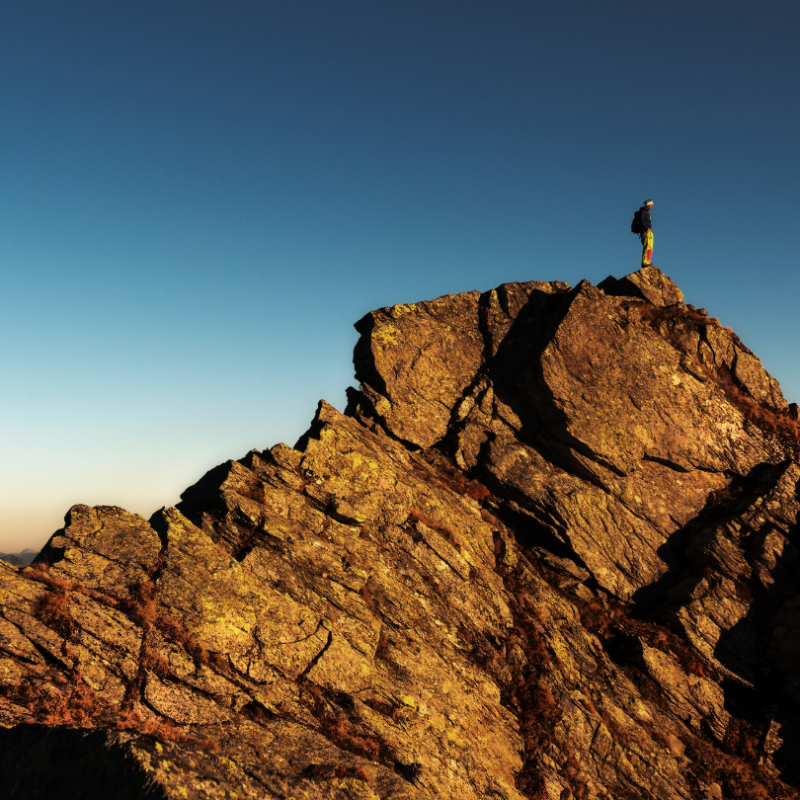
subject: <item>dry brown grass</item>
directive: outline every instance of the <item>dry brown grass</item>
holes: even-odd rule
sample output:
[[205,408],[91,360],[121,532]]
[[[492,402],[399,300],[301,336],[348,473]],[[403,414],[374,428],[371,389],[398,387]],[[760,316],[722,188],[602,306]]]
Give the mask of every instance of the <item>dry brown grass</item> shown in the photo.
[[161,718],[142,718],[134,708],[128,708],[118,714],[117,723],[114,727],[119,730],[136,731],[163,741],[169,741],[181,744],[190,744],[217,753],[221,752],[221,747],[217,741],[210,739],[193,736],[184,732],[180,727],[170,720],[165,720]]
[[490,490],[485,486],[479,482],[475,481],[466,493],[466,495],[480,503],[492,496]]
[[331,742],[342,749],[368,759],[394,767],[396,759],[389,745],[358,722],[351,719],[346,713],[331,702],[322,688],[305,680],[300,687],[300,700],[311,712],[318,722],[320,732]]
[[23,571],[25,576],[47,587],[49,592],[39,599],[34,608],[34,614],[40,621],[66,639],[71,636],[74,628],[74,623],[69,612],[70,592],[73,588],[72,583],[50,573],[49,567],[44,564],[36,564]]
[[[695,363],[723,392],[730,403],[741,412],[746,419],[763,432],[796,444],[800,444],[800,423],[789,416],[788,410],[782,411],[758,402],[739,385],[725,365],[713,369],[699,358],[693,348],[693,336],[701,334],[705,327],[721,327],[717,318],[709,318],[692,309],[675,306],[657,307],[645,302],[626,306],[628,318],[632,320],[641,319],[662,335],[676,350],[689,356]],[[737,336],[728,328],[724,328],[731,336],[733,342],[741,344]]]
[[183,638],[187,635],[187,631],[184,626],[168,615],[158,614],[155,619],[156,627],[168,638],[176,642],[181,642]]
[[582,766],[577,758],[571,748],[567,746],[565,749],[567,758],[562,766],[562,774],[570,784],[569,788],[562,791],[561,798],[575,798],[575,800],[582,800],[590,795],[588,785],[581,777]]
[[708,742],[698,739],[693,739],[687,743],[687,753],[692,761],[692,767],[697,777],[704,783],[717,783],[722,787],[724,796],[733,800],[772,800],[779,798],[796,800],[798,793],[778,780],[774,780],[755,765],[749,763],[743,759],[735,757],[723,752]]
[[48,565],[40,563],[31,566],[23,573],[30,579],[49,587],[49,593],[39,600],[33,613],[46,625],[57,632],[65,638],[71,637],[75,631],[75,624],[69,612],[72,592],[88,597],[104,606],[115,608],[120,607],[120,600],[106,592],[88,588],[84,584],[72,582],[52,574]]
[[374,776],[365,769],[357,766],[339,766],[334,769],[334,776],[341,778],[352,778],[363,781],[373,788],[376,784]]
[[119,600],[106,592],[94,589],[90,589],[80,582],[73,585],[74,591],[82,595],[90,598],[103,605],[116,608],[119,604]]
[[611,628],[617,625],[623,612],[621,608],[617,607],[606,607],[598,600],[594,598],[586,602],[579,605],[579,612],[582,624],[586,629],[602,639],[606,636]]
[[171,674],[171,668],[169,662],[157,652],[145,641],[140,649],[139,662],[141,668],[154,674],[161,678],[165,678]]
[[[745,721],[735,718],[731,721],[721,750],[703,739],[693,739],[687,743],[687,752],[696,776],[705,783],[720,783],[725,797],[731,800],[766,800],[770,798],[785,800],[800,800],[800,794],[762,770],[759,764],[761,758],[759,730]],[[676,658],[687,673],[720,680],[719,676],[694,653],[681,639],[671,632],[653,624],[629,619],[623,615],[614,624],[620,631],[641,637],[651,646],[660,649]],[[666,709],[663,689],[652,679],[633,664],[624,664],[622,669],[637,687],[642,698],[655,708]],[[643,725],[650,735],[661,747],[670,747],[670,738],[651,723]],[[604,718],[604,722],[620,744],[626,745],[628,734]],[[620,793],[620,797],[639,797],[634,794]]]
[[[152,577],[131,587],[127,597],[121,598],[71,582],[52,574],[47,564],[37,564],[25,570],[26,577],[45,585],[48,592],[37,602],[34,612],[40,620],[64,637],[64,655],[71,660],[74,668],[50,675],[51,685],[49,690],[42,685],[26,682],[18,686],[0,687],[0,695],[30,710],[38,720],[47,725],[61,725],[79,728],[98,728],[135,731],[165,741],[189,744],[216,752],[220,751],[219,744],[212,740],[191,736],[171,721],[160,718],[143,718],[135,709],[135,702],[139,696],[143,674],[146,670],[164,679],[172,673],[166,659],[153,649],[149,639],[151,630],[156,629],[183,646],[196,663],[211,664],[222,673],[229,669],[226,659],[220,654],[210,654],[184,626],[157,610],[154,578],[163,565],[163,553],[150,571]],[[114,704],[93,690],[78,672],[76,653],[70,643],[78,628],[70,613],[71,593],[80,594],[106,606],[117,608],[143,629],[144,638],[139,654],[139,673],[128,685],[125,698],[121,705]]]
[[46,725],[63,725],[81,728],[94,727],[106,716],[111,707],[109,703],[96,695],[90,687],[74,671],[65,675],[60,675],[57,683],[60,691],[46,690],[41,686],[27,682],[15,687],[3,687],[0,694],[18,705],[25,707],[34,714],[37,720]]
[[[37,564],[27,570],[25,574],[32,579],[46,585],[50,591],[36,604],[35,613],[42,622],[68,640],[74,635],[76,626],[69,612],[70,592],[75,591],[104,605],[120,609],[133,622],[143,629],[144,643],[140,652],[141,667],[163,678],[171,671],[168,663],[148,645],[148,636],[151,629],[158,629],[164,636],[181,645],[197,665],[213,666],[219,673],[230,674],[230,668],[227,659],[221,654],[211,653],[197,641],[196,635],[173,618],[159,612],[155,598],[156,586],[152,577],[131,586],[126,598],[118,598],[101,591],[92,590],[79,583],[72,583],[52,574],[47,565]],[[155,574],[162,565],[162,557],[151,571]]]
[[383,650],[387,649],[391,641],[390,637],[387,631],[382,627],[379,637],[376,650],[376,658]]
[[229,660],[224,654],[209,652],[210,667],[211,665],[219,672],[224,674],[230,672],[231,668]]
[[172,617],[159,612],[155,599],[155,583],[151,580],[135,584],[129,591],[129,597],[121,602],[120,607],[129,618],[143,629],[146,636],[151,628],[156,628],[167,638],[183,646],[184,650],[191,656],[196,665],[206,665],[213,664],[223,670],[227,670],[227,664],[221,656],[214,657],[198,642],[196,635]]
[[513,601],[514,624],[504,644],[507,653],[509,647],[516,646],[522,650],[526,658],[522,664],[516,658],[508,662],[512,675],[511,680],[503,687],[501,695],[503,705],[514,713],[519,721],[525,751],[523,768],[517,777],[517,788],[529,798],[542,798],[546,796],[542,772],[538,765],[538,757],[555,743],[555,729],[565,710],[556,699],[551,688],[543,681],[545,670],[559,667],[559,663],[549,649],[543,628],[543,618],[537,609],[530,610],[531,602],[525,591],[518,586],[516,574],[501,568],[506,587]]
[[196,665],[203,665],[208,666],[211,662],[211,658],[209,653],[205,647],[198,642],[195,634],[184,629],[184,634],[180,640],[186,651],[192,658]]
[[671,744],[671,741],[668,735],[665,734],[661,731],[655,728],[653,728],[650,732],[651,737],[663,748],[669,748]]
[[640,320],[669,337],[672,344],[682,348],[680,337],[688,332],[698,333],[706,326],[710,324],[720,325],[718,320],[710,318],[693,309],[681,305],[656,306],[646,301],[638,301],[624,306],[628,319],[632,321]]
[[128,597],[121,603],[121,609],[133,622],[147,631],[154,623],[158,615],[157,607],[154,599],[155,591],[155,584],[151,581],[137,583],[130,587]]
[[63,637],[68,639],[73,633],[74,623],[69,612],[70,599],[68,590],[61,588],[53,588],[37,602],[33,613],[40,621]]
[[371,591],[368,580],[360,589],[358,593],[362,598],[369,609],[375,613],[379,613],[379,607],[377,602]]
[[263,505],[265,501],[265,487],[261,485],[246,486],[242,485],[240,486],[234,487],[234,492],[241,496]]
[[432,449],[425,452],[422,457],[436,471],[433,472],[422,465],[412,461],[413,467],[429,485],[472,498],[482,504],[491,494],[490,490],[478,481],[467,478],[459,468],[442,452]]
[[612,718],[605,712],[602,712],[601,719],[603,723],[608,729],[614,741],[623,747],[627,746],[630,740],[630,733],[621,725]]
[[408,518],[412,523],[419,522],[438,533],[454,547],[458,547],[458,541],[454,532],[449,528],[433,521],[423,513],[416,510],[412,509]]
[[31,711],[39,721],[45,725],[135,731],[166,741],[194,744],[205,749],[220,751],[217,742],[188,735],[172,722],[161,719],[144,719],[130,706],[117,706],[96,693],[74,670],[67,674],[61,674],[59,682],[61,691],[57,694],[29,683],[16,687],[3,687],[0,694]]
[[755,426],[764,432],[796,444],[800,443],[800,423],[790,417],[788,411],[784,412],[759,403],[739,388],[728,370],[724,368],[720,368],[714,371],[704,367],[705,372],[722,390],[729,402],[742,413],[745,418]]

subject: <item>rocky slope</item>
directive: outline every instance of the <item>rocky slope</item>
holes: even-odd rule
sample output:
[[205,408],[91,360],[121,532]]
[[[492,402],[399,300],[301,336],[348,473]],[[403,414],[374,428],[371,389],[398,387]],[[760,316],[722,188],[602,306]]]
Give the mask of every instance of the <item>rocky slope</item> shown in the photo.
[[357,323],[356,378],[344,415],[322,401],[310,430],[293,449],[283,444],[216,467],[185,493],[178,508],[160,510],[148,521],[117,508],[75,506],[31,568],[0,565],[0,765],[11,797],[240,798],[354,800],[638,798],[794,798],[800,781],[800,559],[798,555],[798,411],[737,336],[685,302],[679,289],[654,267],[598,285],[529,282],[375,311]]

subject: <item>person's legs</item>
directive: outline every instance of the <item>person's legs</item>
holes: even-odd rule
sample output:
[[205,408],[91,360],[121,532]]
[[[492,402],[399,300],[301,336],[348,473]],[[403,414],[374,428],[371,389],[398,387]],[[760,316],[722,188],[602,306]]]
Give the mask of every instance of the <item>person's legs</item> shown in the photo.
[[640,239],[642,243],[643,247],[641,266],[649,266],[652,258],[653,246],[653,234],[652,230],[642,231],[640,235]]

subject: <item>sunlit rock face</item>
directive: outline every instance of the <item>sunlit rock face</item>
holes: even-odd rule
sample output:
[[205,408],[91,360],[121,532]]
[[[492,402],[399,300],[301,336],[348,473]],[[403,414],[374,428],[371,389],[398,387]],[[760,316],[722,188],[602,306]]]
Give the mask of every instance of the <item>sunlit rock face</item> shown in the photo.
[[[216,467],[184,494],[181,503],[146,520],[117,508],[75,506],[31,568],[0,563],[0,720],[6,797],[55,797],[58,790],[100,799],[113,784],[119,797],[325,799],[744,798],[793,797],[800,763],[800,583],[797,410],[736,335],[689,305],[671,280],[651,267],[599,285],[529,282],[373,311],[357,323],[356,374],[360,383],[343,414],[322,401],[308,432],[293,449],[283,444]],[[93,777],[75,765],[102,764]]]

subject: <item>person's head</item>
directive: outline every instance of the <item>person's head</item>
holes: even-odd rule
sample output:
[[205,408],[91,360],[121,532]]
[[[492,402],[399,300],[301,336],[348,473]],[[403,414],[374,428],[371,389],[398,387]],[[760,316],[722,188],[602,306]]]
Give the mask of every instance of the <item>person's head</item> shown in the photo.
[[650,209],[653,207],[653,200],[651,199],[647,199],[644,203],[645,208]]

